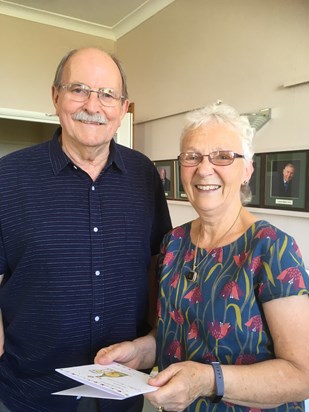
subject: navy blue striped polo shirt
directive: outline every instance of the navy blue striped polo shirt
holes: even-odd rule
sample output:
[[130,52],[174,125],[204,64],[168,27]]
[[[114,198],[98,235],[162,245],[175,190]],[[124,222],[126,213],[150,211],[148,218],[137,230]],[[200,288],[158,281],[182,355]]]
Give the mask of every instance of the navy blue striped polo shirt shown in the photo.
[[[136,151],[111,142],[109,159],[104,169],[95,182],[82,170],[74,165],[62,150],[58,140],[62,129],[58,129],[53,140],[9,154],[0,160],[0,274],[5,273],[0,289],[0,306],[2,310],[5,333],[5,352],[0,360],[0,399],[12,412],[68,412],[76,410],[77,402],[75,397],[50,395],[54,392],[79,385],[75,382],[55,372],[55,368],[93,363],[94,356],[101,347],[125,340],[131,340],[148,332],[147,315],[148,294],[147,271],[152,255],[158,254],[162,237],[172,227],[161,181],[155,167],[147,157]],[[103,401],[103,410],[109,412],[126,410],[134,400],[130,399],[123,401]]]

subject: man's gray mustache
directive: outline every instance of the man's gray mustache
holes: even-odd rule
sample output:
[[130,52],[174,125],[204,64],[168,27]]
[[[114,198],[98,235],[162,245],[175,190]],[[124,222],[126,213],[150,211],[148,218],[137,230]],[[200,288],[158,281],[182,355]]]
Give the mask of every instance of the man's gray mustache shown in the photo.
[[84,112],[77,112],[72,115],[72,119],[74,120],[86,122],[97,123],[102,124],[106,124],[107,122],[105,118],[105,117],[100,114],[96,113],[98,114],[89,115],[88,113]]

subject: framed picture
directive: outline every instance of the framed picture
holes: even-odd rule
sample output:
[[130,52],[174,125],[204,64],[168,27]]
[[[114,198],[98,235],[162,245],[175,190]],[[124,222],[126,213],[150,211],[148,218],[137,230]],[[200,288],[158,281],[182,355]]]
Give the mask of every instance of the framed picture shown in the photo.
[[261,189],[261,159],[262,155],[260,154],[255,154],[253,158],[253,163],[254,171],[251,177],[249,184],[251,191],[252,195],[252,199],[250,203],[247,204],[250,206],[260,206],[261,196],[260,197]]
[[187,195],[184,190],[181,180],[181,178],[180,165],[178,160],[175,160],[175,169],[176,173],[175,180],[175,189],[176,187],[175,194],[175,199],[178,200],[188,200]]
[[306,201],[307,179],[308,157],[308,151],[304,150],[305,151],[279,152],[266,154],[265,165],[265,189],[264,194],[265,196],[264,205],[274,208],[298,210],[306,210]]
[[174,193],[175,177],[174,164],[174,160],[157,160],[159,161],[154,161],[154,163],[157,169],[161,179],[164,190],[165,195],[167,199],[174,199]]

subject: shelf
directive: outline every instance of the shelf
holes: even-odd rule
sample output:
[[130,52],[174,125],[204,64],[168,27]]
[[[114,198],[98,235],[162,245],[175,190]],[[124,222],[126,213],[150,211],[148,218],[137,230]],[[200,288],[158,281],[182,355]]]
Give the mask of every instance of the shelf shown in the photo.
[[57,115],[38,112],[20,110],[7,108],[0,108],[0,118],[16,120],[28,121],[45,123],[54,124],[59,124],[59,119]]
[[[247,210],[251,212],[251,213],[260,214],[265,214],[282,216],[295,217],[304,218],[309,219],[309,212],[302,212],[287,210],[276,209],[260,208],[256,208],[248,206],[245,206]],[[182,205],[188,207],[192,207],[190,203],[191,202],[186,201],[170,200],[168,198],[167,203],[173,205]]]
[[283,86],[284,88],[288,88],[298,86],[300,85],[309,83],[309,80],[307,75],[306,77],[294,79],[292,79],[284,83]]
[[309,212],[305,212],[286,210],[277,209],[259,208],[255,208],[247,206],[246,209],[253,213],[260,214],[265,214],[283,216],[294,217],[305,218],[309,219]]

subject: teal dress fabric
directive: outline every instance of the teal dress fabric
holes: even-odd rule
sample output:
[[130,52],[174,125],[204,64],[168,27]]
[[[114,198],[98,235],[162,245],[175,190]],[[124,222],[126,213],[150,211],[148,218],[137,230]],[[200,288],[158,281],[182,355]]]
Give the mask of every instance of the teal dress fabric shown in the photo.
[[[188,281],[186,276],[193,267],[195,247],[190,238],[191,222],[174,229],[166,235],[161,246],[161,253],[159,259],[158,274],[160,282],[160,291],[158,305],[158,323],[157,350],[159,370],[163,369],[172,363],[189,360],[205,363],[217,361],[223,364],[234,364],[239,365],[250,364],[274,358],[274,346],[263,313],[262,303],[278,298],[309,293],[309,278],[306,271],[297,245],[293,238],[265,221],[258,221],[253,224],[241,237],[229,245],[212,250],[209,254],[203,249],[198,248],[196,261],[198,276],[196,282]],[[225,411],[250,411],[254,408],[240,406],[222,401],[214,405],[206,398],[199,398],[185,410],[188,412]],[[304,411],[304,402],[284,404],[268,411]]]

